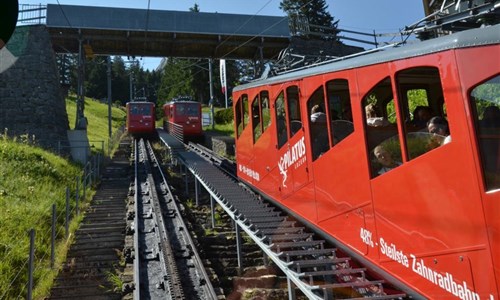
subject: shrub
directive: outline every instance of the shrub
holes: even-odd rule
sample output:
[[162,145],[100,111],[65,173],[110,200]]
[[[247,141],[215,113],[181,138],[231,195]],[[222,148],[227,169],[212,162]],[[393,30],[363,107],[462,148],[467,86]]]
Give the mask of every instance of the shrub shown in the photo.
[[228,108],[226,109],[222,109],[216,112],[214,117],[215,123],[220,124],[228,124],[233,122],[234,116],[232,108]]

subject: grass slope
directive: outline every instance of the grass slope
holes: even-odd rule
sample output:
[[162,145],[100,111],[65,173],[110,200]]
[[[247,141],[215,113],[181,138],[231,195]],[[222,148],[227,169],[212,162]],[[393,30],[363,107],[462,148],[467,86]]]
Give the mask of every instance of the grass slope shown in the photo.
[[[102,150],[104,144],[104,150],[108,149],[109,132],[108,125],[108,105],[97,101],[86,98],[85,101],[85,105],[84,114],[87,119],[88,123],[87,133],[91,146],[94,146],[96,150]],[[122,108],[112,107],[112,132],[116,132],[119,128],[125,124],[126,111]],[[76,96],[72,95],[66,99],[66,106],[70,128],[73,129],[75,125],[76,111]]]
[[12,299],[20,296],[24,298],[26,294],[26,284],[28,280],[27,261],[29,253],[29,237],[28,232],[31,228],[35,228],[36,261],[34,279],[35,284],[39,283],[41,279],[51,279],[54,274],[49,267],[50,261],[51,216],[52,204],[56,203],[57,217],[57,238],[64,237],[65,203],[66,185],[75,191],[75,178],[80,174],[81,168],[54,154],[2,137],[0,141],[0,229],[0,273],[0,299]]
[[[65,241],[65,212],[66,186],[72,190],[70,211],[74,214],[75,204],[76,176],[81,176],[82,171],[81,167],[51,153],[24,143],[22,138],[10,139],[0,134],[0,274],[0,299],[9,299],[26,298],[28,277],[29,237],[29,230],[35,228],[35,246],[34,299],[42,299],[47,296],[58,268],[64,262],[67,249],[72,240]],[[97,150],[101,150],[103,143],[106,154],[108,147],[108,105],[86,98],[85,105],[85,115],[88,120],[88,137]],[[56,238],[58,240],[56,252],[55,269],[50,268],[51,248],[50,250],[52,207],[56,203],[57,221]],[[125,113],[123,109],[112,107],[113,133],[125,123]],[[70,128],[75,126],[76,100],[73,95],[67,99],[66,103]],[[76,229],[82,217],[73,219],[70,228],[70,233]],[[88,199],[92,192],[87,192]]]

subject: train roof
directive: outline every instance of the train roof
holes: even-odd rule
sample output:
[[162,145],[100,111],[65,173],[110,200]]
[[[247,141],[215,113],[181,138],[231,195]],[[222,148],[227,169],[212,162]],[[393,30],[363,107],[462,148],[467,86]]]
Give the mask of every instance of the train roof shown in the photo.
[[145,101],[133,101],[131,102],[127,102],[126,105],[133,104],[151,104],[155,105],[154,104],[153,102]]
[[201,103],[196,101],[190,100],[173,100],[175,101],[171,101],[164,104],[165,105],[176,104],[180,103],[189,104],[189,103],[194,104],[199,104]]
[[448,50],[464,48],[482,45],[491,45],[500,43],[500,24],[497,25],[463,31],[445,36],[398,47],[391,48],[386,50],[373,53],[361,53],[354,57],[342,59],[338,59],[332,62],[327,62],[314,66],[293,71],[265,79],[253,81],[249,83],[234,87],[233,92],[263,85],[270,85],[325,73],[356,68],[366,66],[408,58],[416,57]]

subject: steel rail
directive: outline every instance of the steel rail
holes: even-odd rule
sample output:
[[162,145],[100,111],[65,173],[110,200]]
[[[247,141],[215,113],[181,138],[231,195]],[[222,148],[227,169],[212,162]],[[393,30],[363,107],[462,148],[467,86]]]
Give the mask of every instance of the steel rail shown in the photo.
[[139,241],[138,234],[139,230],[138,226],[139,222],[138,211],[138,196],[139,192],[138,183],[138,166],[139,158],[137,140],[134,140],[134,192],[134,232],[134,259],[133,263],[134,267],[134,281],[135,285],[134,292],[134,299],[140,299],[140,278],[139,265],[140,267],[139,260]]
[[197,289],[201,289],[201,296],[205,299],[218,299],[218,296],[215,291],[209,277],[202,260],[198,252],[196,245],[187,230],[187,227],[181,215],[179,207],[173,198],[173,194],[162,170],[159,162],[155,155],[152,147],[149,141],[146,145],[152,163],[156,170],[158,175],[156,179],[163,188],[163,192],[167,198],[166,200],[167,208],[173,210],[169,214],[173,216],[171,219],[178,224],[174,225],[177,229],[176,233],[182,236],[182,240],[185,244],[181,246],[185,249],[189,249],[191,260],[194,265],[194,270],[196,271],[198,279],[195,285],[197,285]]
[[165,249],[164,244],[158,242],[163,239],[160,237],[159,223],[153,203],[155,197],[153,183],[150,177],[150,168],[146,151],[143,140],[136,141],[136,168],[135,179],[136,183],[135,190],[135,230],[134,242],[136,238],[139,241],[135,244],[134,267],[134,280],[135,284],[134,299],[183,299],[183,293],[174,288],[170,284],[166,285],[165,280],[173,280],[178,282],[175,270],[167,269],[166,265],[170,264],[171,259],[165,259],[165,252],[172,256],[172,251]]

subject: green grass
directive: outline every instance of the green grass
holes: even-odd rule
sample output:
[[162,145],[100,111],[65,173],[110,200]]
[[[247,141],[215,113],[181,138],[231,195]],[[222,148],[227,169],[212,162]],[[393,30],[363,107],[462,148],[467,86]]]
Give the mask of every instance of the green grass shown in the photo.
[[[35,262],[33,299],[42,299],[47,296],[59,269],[66,259],[66,254],[73,237],[72,233],[78,228],[82,216],[72,218],[70,225],[70,238],[65,240],[65,213],[66,187],[70,188],[72,200],[70,210],[74,216],[75,204],[76,177],[81,175],[81,167],[51,153],[29,145],[27,137],[10,139],[0,134],[0,229],[0,291],[0,299],[8,299],[25,298],[27,294],[29,243],[29,230],[35,228]],[[94,150],[108,153],[108,105],[89,99],[85,99],[85,115],[88,121],[87,135]],[[50,267],[51,248],[50,250],[52,204],[56,204],[57,219],[56,224],[56,247],[55,268]],[[115,134],[124,125],[126,113],[122,108],[112,107],[112,130]],[[73,95],[65,99],[70,127],[74,128],[76,111],[76,100]],[[88,201],[92,196],[94,191],[87,191],[86,196]],[[82,201],[81,206],[82,210],[88,202]]]
[[[73,192],[75,188],[75,177],[80,175],[81,169],[76,165],[69,162],[62,158],[38,148],[17,142],[2,136],[0,142],[0,226],[0,270],[0,298],[5,299],[23,298],[27,295],[26,284],[28,280],[27,262],[29,253],[29,237],[28,233],[31,228],[35,228],[35,262],[34,283],[38,288],[34,291],[35,298],[41,298],[46,295],[56,272],[50,268],[51,206],[56,203],[57,217],[57,237],[60,241],[64,234],[65,190],[67,185]],[[59,251],[65,247],[65,242],[59,242]],[[74,203],[70,209],[74,210]]]
[[[108,117],[108,105],[88,98],[85,98],[85,105],[84,114],[87,119],[88,123],[87,133],[91,146],[94,150],[99,151],[104,147],[104,152],[107,152],[109,140]],[[124,108],[112,107],[112,132],[116,132],[121,127],[125,124],[126,113]],[[72,95],[66,99],[66,106],[70,127],[72,130],[74,128],[76,115],[76,96]]]
[[[219,135],[229,136],[234,137],[234,125],[232,121],[231,123],[227,124],[215,124],[214,128],[213,129],[211,125],[207,126],[204,126],[203,129],[204,131],[208,131],[216,133]],[[203,113],[210,113],[210,108],[208,107],[203,107],[202,110]],[[219,110],[223,110],[225,108],[215,108],[215,112]]]

